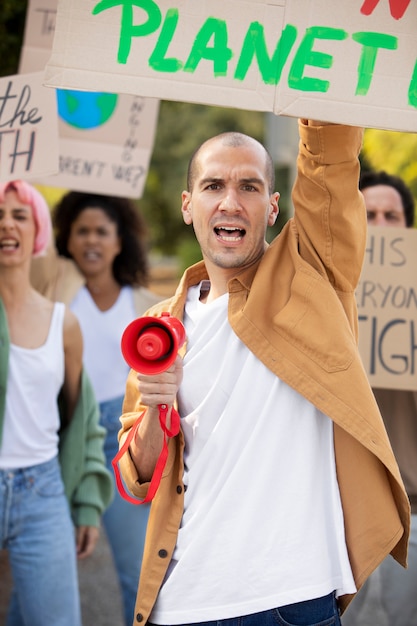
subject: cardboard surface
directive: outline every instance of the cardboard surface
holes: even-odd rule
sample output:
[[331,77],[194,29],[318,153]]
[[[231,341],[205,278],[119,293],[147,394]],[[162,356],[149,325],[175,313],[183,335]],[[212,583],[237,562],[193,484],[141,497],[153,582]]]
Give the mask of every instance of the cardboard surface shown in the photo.
[[[92,192],[136,198],[142,195],[151,157],[159,109],[159,99],[110,92],[92,91],[90,86],[87,93],[74,90],[57,90],[59,146],[59,168],[53,176],[41,177],[36,181],[42,184],[85,192]],[[57,0],[30,0],[27,13],[23,47],[20,59],[19,72],[43,71],[50,56],[54,36],[57,7]],[[56,90],[48,88],[55,95]]]
[[52,54],[46,68],[45,83],[58,88],[108,90],[164,99],[234,107],[394,130],[417,131],[417,2],[410,0],[197,0],[147,0],[115,3],[108,0],[59,0]]
[[5,182],[16,179],[32,180],[40,176],[55,173],[58,169],[58,133],[55,92],[43,85],[43,73],[34,73],[23,75],[16,75],[0,78],[0,181]]
[[[302,116],[307,108],[312,117],[334,122],[342,121],[364,126],[417,132],[417,2],[407,0],[377,0],[365,2],[353,0],[339,0],[330,2],[321,0],[297,0],[288,3],[285,22],[297,25],[297,49],[292,58],[292,63],[285,66],[285,72],[279,85],[275,113]],[[371,5],[375,7],[371,14],[365,15],[365,8],[371,9]]]
[[417,230],[413,229],[369,226],[367,248],[360,284],[356,292],[359,320],[359,345],[362,358],[372,387],[380,387],[417,390]]
[[[59,172],[47,178],[39,178],[37,182],[47,185],[81,191],[138,198],[142,195],[148,172],[158,114],[159,101],[141,97],[111,94],[89,93],[87,101],[83,92],[64,91],[61,97],[71,100],[78,99],[81,123],[84,117],[90,127],[81,128],[59,115]],[[107,95],[115,95],[103,108],[108,111],[108,120],[95,126],[93,121],[89,122],[96,114],[100,115],[99,100]],[[86,115],[82,114],[82,109],[86,109]]]

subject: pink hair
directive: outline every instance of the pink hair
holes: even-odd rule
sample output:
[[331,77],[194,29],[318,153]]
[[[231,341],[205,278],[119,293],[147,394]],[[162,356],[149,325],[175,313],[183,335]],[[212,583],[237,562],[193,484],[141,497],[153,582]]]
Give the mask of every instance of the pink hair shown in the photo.
[[36,233],[33,252],[33,256],[41,256],[46,250],[51,239],[52,232],[51,215],[47,204],[43,196],[31,185],[25,181],[21,180],[18,180],[5,183],[0,183],[0,202],[4,202],[6,193],[14,191],[21,202],[31,207],[36,227]]

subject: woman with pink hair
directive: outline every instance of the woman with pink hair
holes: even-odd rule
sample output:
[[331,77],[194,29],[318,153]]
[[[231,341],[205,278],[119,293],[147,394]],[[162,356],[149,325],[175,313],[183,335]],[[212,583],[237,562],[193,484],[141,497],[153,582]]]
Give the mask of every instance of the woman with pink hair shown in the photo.
[[[0,185],[0,389],[0,520],[0,546],[8,551],[14,586],[6,626],[30,625],[81,626],[76,559],[90,555],[97,541],[99,516],[111,497],[110,478],[104,464],[103,446],[104,429],[99,428],[97,407],[85,380],[82,365],[83,342],[79,324],[74,314],[63,303],[53,303],[38,293],[30,284],[31,257],[42,255],[50,241],[52,230],[48,206],[39,192],[26,181],[15,181]],[[68,480],[68,449],[69,444],[72,450],[72,477]],[[77,459],[78,449],[84,451],[85,457]],[[77,500],[76,513],[68,506]],[[58,403],[59,393],[63,402]]]
[[44,198],[37,189],[25,181],[20,180],[0,184],[0,202],[5,203],[8,194],[15,194],[15,200],[30,207],[33,216],[36,232],[33,253],[33,257],[43,255],[51,239],[52,231],[51,219],[49,209]]

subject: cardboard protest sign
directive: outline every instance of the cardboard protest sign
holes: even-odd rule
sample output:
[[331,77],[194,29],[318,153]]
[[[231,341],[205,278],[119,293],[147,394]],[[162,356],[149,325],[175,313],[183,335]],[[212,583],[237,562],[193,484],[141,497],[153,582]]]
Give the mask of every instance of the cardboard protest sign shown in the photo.
[[58,136],[55,92],[43,85],[43,73],[32,73],[23,76],[19,75],[13,75],[0,79],[0,182],[6,182],[10,180],[20,179],[29,180],[58,171]]
[[369,226],[367,247],[362,275],[356,294],[359,318],[359,346],[362,359],[371,385],[375,387],[417,390],[417,230],[413,229]]
[[29,0],[26,13],[25,28],[23,41],[23,45],[20,56],[19,67],[19,73],[23,73],[33,71],[43,71],[51,53],[55,28],[55,24],[57,9],[57,0]]
[[288,4],[286,14],[287,28],[292,23],[303,36],[290,66],[286,65],[284,79],[280,82],[275,112],[303,117],[307,97],[309,114],[316,119],[321,119],[324,111],[326,120],[334,122],[342,121],[364,126],[417,132],[417,3],[409,0],[378,0],[325,2],[306,0],[297,0]]
[[[59,172],[47,179],[40,178],[37,182],[52,186],[61,187],[84,192],[93,192],[139,198],[143,192],[152,151],[159,109],[159,100],[152,98],[98,91],[58,90],[49,89],[56,93],[57,103],[59,139]],[[20,60],[19,72],[27,72],[35,69],[43,70],[51,53],[57,8],[57,0],[31,0],[28,7],[23,48]]]
[[417,3],[410,0],[225,0],[103,0],[59,0],[53,51],[45,72],[46,84],[60,88],[110,90],[150,97],[241,108],[394,130],[417,131]]
[[40,183],[85,192],[93,192],[137,198],[142,195],[148,171],[153,144],[158,108],[158,101],[147,98],[123,96],[97,92],[62,91],[60,95],[59,139],[59,173],[46,179],[38,179]]

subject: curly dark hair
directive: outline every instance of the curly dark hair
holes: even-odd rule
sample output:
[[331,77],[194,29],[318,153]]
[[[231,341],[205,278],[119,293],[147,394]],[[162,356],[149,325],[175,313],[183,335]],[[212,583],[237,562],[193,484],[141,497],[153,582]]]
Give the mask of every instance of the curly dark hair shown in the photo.
[[147,251],[145,240],[147,232],[145,221],[137,208],[132,201],[126,198],[109,196],[71,191],[64,196],[56,206],[53,212],[53,224],[55,232],[56,247],[60,255],[68,258],[72,258],[67,246],[72,224],[81,212],[88,208],[98,208],[104,211],[111,221],[116,224],[118,235],[121,240],[121,251],[114,260],[113,267],[113,276],[120,285],[143,286],[148,285],[149,273]]
[[389,174],[383,170],[379,171],[370,171],[365,171],[361,174],[359,184],[359,189],[363,190],[370,186],[383,185],[390,186],[397,190],[401,197],[406,225],[409,229],[414,224],[415,202],[411,191],[402,179],[396,176]]

